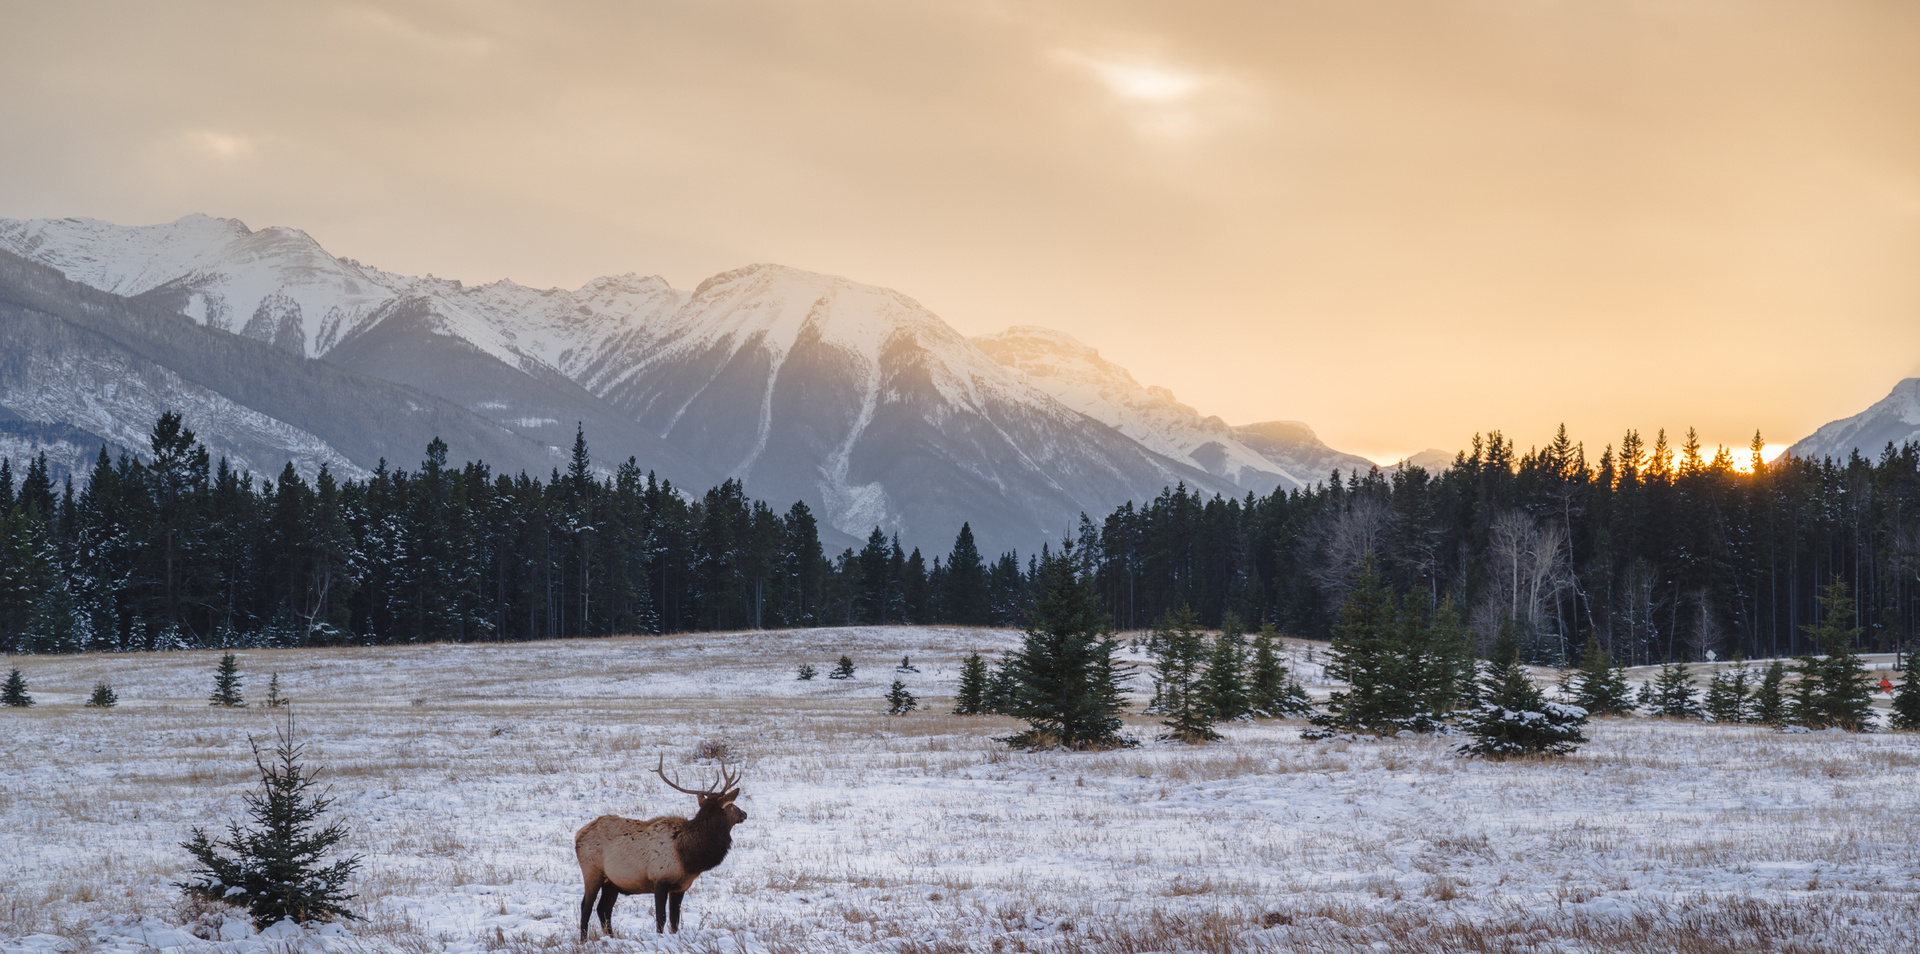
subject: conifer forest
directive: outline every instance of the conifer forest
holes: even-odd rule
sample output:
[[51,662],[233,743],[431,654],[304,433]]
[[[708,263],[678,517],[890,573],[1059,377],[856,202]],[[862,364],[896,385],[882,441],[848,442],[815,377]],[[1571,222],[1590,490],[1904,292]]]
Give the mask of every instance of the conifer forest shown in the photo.
[[[632,459],[610,475],[593,472],[584,433],[576,439],[569,468],[546,476],[494,474],[482,461],[453,465],[436,439],[413,470],[382,465],[364,480],[240,473],[210,456],[178,414],[165,414],[141,457],[101,455],[85,479],[53,482],[43,458],[20,475],[0,465],[0,651],[34,653],[258,645],[276,646],[509,640],[868,623],[1024,624],[1038,554],[983,555],[964,527],[948,552],[928,556],[875,528],[862,548],[824,551],[816,519],[803,503],[778,510],[733,481],[694,494],[655,478]],[[1228,614],[1296,636],[1325,639],[1363,562],[1375,567],[1403,602],[1432,610],[1449,601],[1484,644],[1510,623],[1528,661],[1569,666],[1593,642],[1624,664],[1810,653],[1802,626],[1819,622],[1816,594],[1836,577],[1852,588],[1862,651],[1904,647],[1920,619],[1920,446],[1890,447],[1877,459],[1763,461],[1704,455],[1691,434],[1675,448],[1661,432],[1650,447],[1633,431],[1592,459],[1562,431],[1549,445],[1523,452],[1496,432],[1476,440],[1441,474],[1410,467],[1331,476],[1310,489],[1211,499],[1179,487],[1079,524],[1069,551],[1092,578],[1112,627],[1135,631],[1185,609],[1211,628]]]

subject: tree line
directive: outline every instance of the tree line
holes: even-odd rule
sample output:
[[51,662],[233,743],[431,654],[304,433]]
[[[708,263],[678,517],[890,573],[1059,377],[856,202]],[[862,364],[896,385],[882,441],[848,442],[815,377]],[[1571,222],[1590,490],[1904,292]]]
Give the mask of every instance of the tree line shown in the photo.
[[[493,473],[483,461],[454,466],[437,439],[414,470],[380,464],[366,479],[304,478],[290,466],[266,479],[213,460],[177,413],[160,417],[141,457],[100,455],[85,481],[54,482],[42,457],[20,479],[0,460],[0,651],[23,652],[541,639],[630,633],[885,623],[1025,624],[1046,553],[983,555],[964,525],[949,552],[929,557],[874,528],[863,546],[829,554],[805,503],[778,511],[733,480],[695,495],[626,461],[610,475],[594,473],[584,433],[577,436],[567,468],[542,477]],[[1070,551],[1112,627],[1139,631],[1187,607],[1210,630],[1232,617],[1299,637],[1328,638],[1365,565],[1402,602],[1463,631],[1482,655],[1503,627],[1513,629],[1526,661],[1569,666],[1594,644],[1624,664],[1809,653],[1804,627],[1822,622],[1817,593],[1835,577],[1849,584],[1858,649],[1901,647],[1920,620],[1920,446],[1890,447],[1876,459],[1762,461],[1758,434],[1747,469],[1723,450],[1706,458],[1692,433],[1675,449],[1661,432],[1650,448],[1631,430],[1593,463],[1562,429],[1552,443],[1523,453],[1495,431],[1436,474],[1417,467],[1339,474],[1309,488],[1227,499],[1176,487],[1095,520],[1083,516]]]

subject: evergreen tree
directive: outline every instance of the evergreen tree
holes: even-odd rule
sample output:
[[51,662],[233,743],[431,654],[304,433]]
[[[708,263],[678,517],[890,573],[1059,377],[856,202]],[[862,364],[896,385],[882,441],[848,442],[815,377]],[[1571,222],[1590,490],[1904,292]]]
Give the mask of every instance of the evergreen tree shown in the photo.
[[1252,648],[1252,663],[1249,676],[1249,700],[1253,711],[1264,718],[1283,718],[1303,716],[1312,711],[1311,702],[1305,692],[1291,677],[1280,656],[1280,637],[1269,622],[1255,636]]
[[799,681],[810,681],[816,677],[818,673],[817,669],[809,662],[803,662],[796,671],[796,679]]
[[1232,721],[1249,715],[1251,710],[1247,681],[1246,646],[1243,636],[1244,626],[1237,614],[1227,611],[1222,620],[1221,631],[1208,655],[1206,670],[1200,681],[1200,702],[1212,722]]
[[1208,655],[1204,639],[1198,631],[1198,624],[1189,608],[1183,607],[1178,614],[1163,617],[1149,641],[1155,658],[1155,678],[1158,709],[1166,717],[1162,724],[1170,730],[1166,738],[1188,743],[1215,741],[1221,738],[1213,727],[1213,711],[1205,697],[1206,687],[1201,668],[1203,658]]
[[901,662],[896,668],[896,672],[907,673],[919,673],[918,669],[911,664],[910,656],[903,655]]
[[1532,756],[1556,756],[1568,754],[1587,740],[1581,730],[1588,717],[1582,708],[1547,701],[1530,679],[1519,660],[1519,642],[1510,630],[1496,640],[1480,695],[1482,705],[1463,720],[1462,727],[1473,739],[1458,748],[1462,753],[1498,759]]
[[1071,543],[1064,543],[1057,554],[1047,553],[1035,564],[1032,607],[1023,644],[1003,664],[1008,696],[998,710],[1027,722],[1029,729],[1005,740],[1017,748],[1064,747],[1077,750],[1115,747],[1132,744],[1120,735],[1121,722],[1117,714],[1124,709],[1123,686],[1112,657],[1117,645],[1111,638],[1091,580],[1083,577]]
[[1612,657],[1600,644],[1599,639],[1589,638],[1583,652],[1580,668],[1576,671],[1570,688],[1574,703],[1594,716],[1623,714],[1632,710],[1631,691],[1625,675],[1624,667],[1615,666]]
[[1401,622],[1394,596],[1370,558],[1364,559],[1340,610],[1325,671],[1330,678],[1346,683],[1346,688],[1332,693],[1324,714],[1313,716],[1322,736],[1336,730],[1390,733],[1398,730],[1397,721],[1408,707],[1400,688],[1405,673]]
[[1910,653],[1906,656],[1903,680],[1894,695],[1892,706],[1893,711],[1891,724],[1893,728],[1905,730],[1920,730],[1920,664],[1916,664],[1914,656]]
[[0,704],[9,707],[32,707],[35,703],[28,691],[27,682],[21,670],[13,667],[0,693]]
[[978,652],[969,654],[962,664],[954,714],[963,715],[986,714],[992,710],[988,707],[989,677],[988,668]]
[[241,691],[242,678],[238,675],[236,655],[232,653],[225,653],[215,674],[215,687],[210,697],[210,705],[222,707],[241,707],[245,704],[242,698]]
[[1704,700],[1705,714],[1715,722],[1738,723],[1747,720],[1751,699],[1751,692],[1748,685],[1749,674],[1744,665],[1736,668],[1716,671],[1710,678]]
[[984,625],[990,622],[991,606],[988,570],[977,547],[969,524],[964,521],[945,566],[942,599],[946,620],[965,625]]
[[916,696],[909,691],[902,680],[895,678],[886,696],[889,705],[887,714],[896,715],[903,715],[918,708],[918,701]]
[[1698,700],[1698,691],[1693,681],[1688,665],[1684,663],[1671,663],[1662,665],[1648,692],[1643,693],[1643,704],[1656,716],[1681,719],[1699,719],[1703,715]]
[[111,708],[117,705],[117,694],[108,682],[100,679],[95,685],[85,706],[91,708]]
[[842,655],[834,669],[827,674],[829,679],[841,680],[854,678],[856,670],[853,662],[849,656]]
[[316,790],[318,771],[309,772],[301,762],[305,744],[296,742],[291,718],[277,730],[277,741],[270,758],[258,740],[251,740],[261,789],[244,797],[252,825],[244,830],[237,821],[230,821],[226,838],[210,839],[204,829],[194,827],[191,840],[180,844],[198,863],[189,881],[176,885],[197,898],[246,906],[257,929],[285,919],[306,923],[337,918],[357,919],[345,904],[355,896],[344,891],[345,881],[360,864],[360,856],[352,856],[326,864],[323,859],[348,833],[338,820],[322,828],[316,824],[332,803],[326,793]]
[[281,694],[278,672],[271,673],[265,705],[270,708],[282,708],[287,706],[291,701]]
[[1801,627],[1825,655],[1816,669],[1820,685],[1815,704],[1820,724],[1857,732],[1869,730],[1872,725],[1870,684],[1864,665],[1854,648],[1860,633],[1860,628],[1846,625],[1854,617],[1854,602],[1844,581],[1836,576],[1821,594],[1819,601],[1824,619],[1817,625]]
[[1795,679],[1787,706],[1787,720],[1789,724],[1812,728],[1823,728],[1827,725],[1824,719],[1825,701],[1822,689],[1822,667],[1819,660],[1811,656],[1803,656],[1796,662]]
[[1748,719],[1757,723],[1776,726],[1785,724],[1788,714],[1787,699],[1783,691],[1786,670],[1783,661],[1775,658],[1764,671],[1750,702]]

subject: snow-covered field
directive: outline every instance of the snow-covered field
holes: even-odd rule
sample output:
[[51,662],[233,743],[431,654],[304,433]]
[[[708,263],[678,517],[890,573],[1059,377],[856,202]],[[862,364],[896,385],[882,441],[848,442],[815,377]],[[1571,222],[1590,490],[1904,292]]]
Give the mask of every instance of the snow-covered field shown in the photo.
[[[1920,735],[1801,734],[1631,718],[1596,721],[1589,745],[1567,761],[1490,763],[1453,757],[1444,739],[1306,743],[1293,722],[1227,726],[1227,742],[1203,748],[1161,744],[1099,754],[1013,754],[991,740],[1013,722],[944,715],[964,652],[1010,648],[1018,634],[976,629],[866,628],[500,645],[241,652],[247,695],[256,705],[275,670],[366,862],[354,885],[367,921],[309,934],[263,937],[231,922],[222,942],[196,940],[178,892],[188,828],[236,817],[253,779],[247,737],[272,733],[268,709],[218,710],[205,705],[217,652],[19,659],[39,706],[0,714],[0,947],[8,954],[399,952],[577,952],[578,882],[571,833],[598,814],[691,813],[692,798],[667,791],[650,773],[658,755],[695,780],[701,743],[723,743],[744,760],[746,821],[726,862],[688,892],[683,935],[655,938],[649,898],[624,898],[614,916],[621,940],[589,940],[587,950],[806,951],[1797,951],[1920,951]],[[882,698],[903,653],[922,670],[901,676],[932,710],[889,718]],[[80,708],[100,677],[114,682],[122,703],[108,712]],[[857,680],[823,678],[843,651],[861,665]],[[792,677],[804,660],[824,674],[808,683]],[[1133,718],[1134,734],[1152,739],[1153,720]]]

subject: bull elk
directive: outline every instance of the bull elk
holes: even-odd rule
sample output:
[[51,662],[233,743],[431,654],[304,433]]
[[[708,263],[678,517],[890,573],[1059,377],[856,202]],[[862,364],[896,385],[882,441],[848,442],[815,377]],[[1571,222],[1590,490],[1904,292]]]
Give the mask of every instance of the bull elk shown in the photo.
[[733,803],[739,795],[738,776],[722,765],[718,784],[704,791],[684,788],[664,772],[664,755],[655,772],[671,789],[697,797],[698,809],[692,819],[674,816],[637,820],[611,815],[601,816],[578,830],[574,845],[585,885],[580,918],[581,941],[585,941],[596,905],[603,933],[612,937],[611,913],[619,895],[652,893],[657,933],[679,932],[682,897],[699,875],[721,864],[731,847],[731,828],[747,819],[747,813]]

